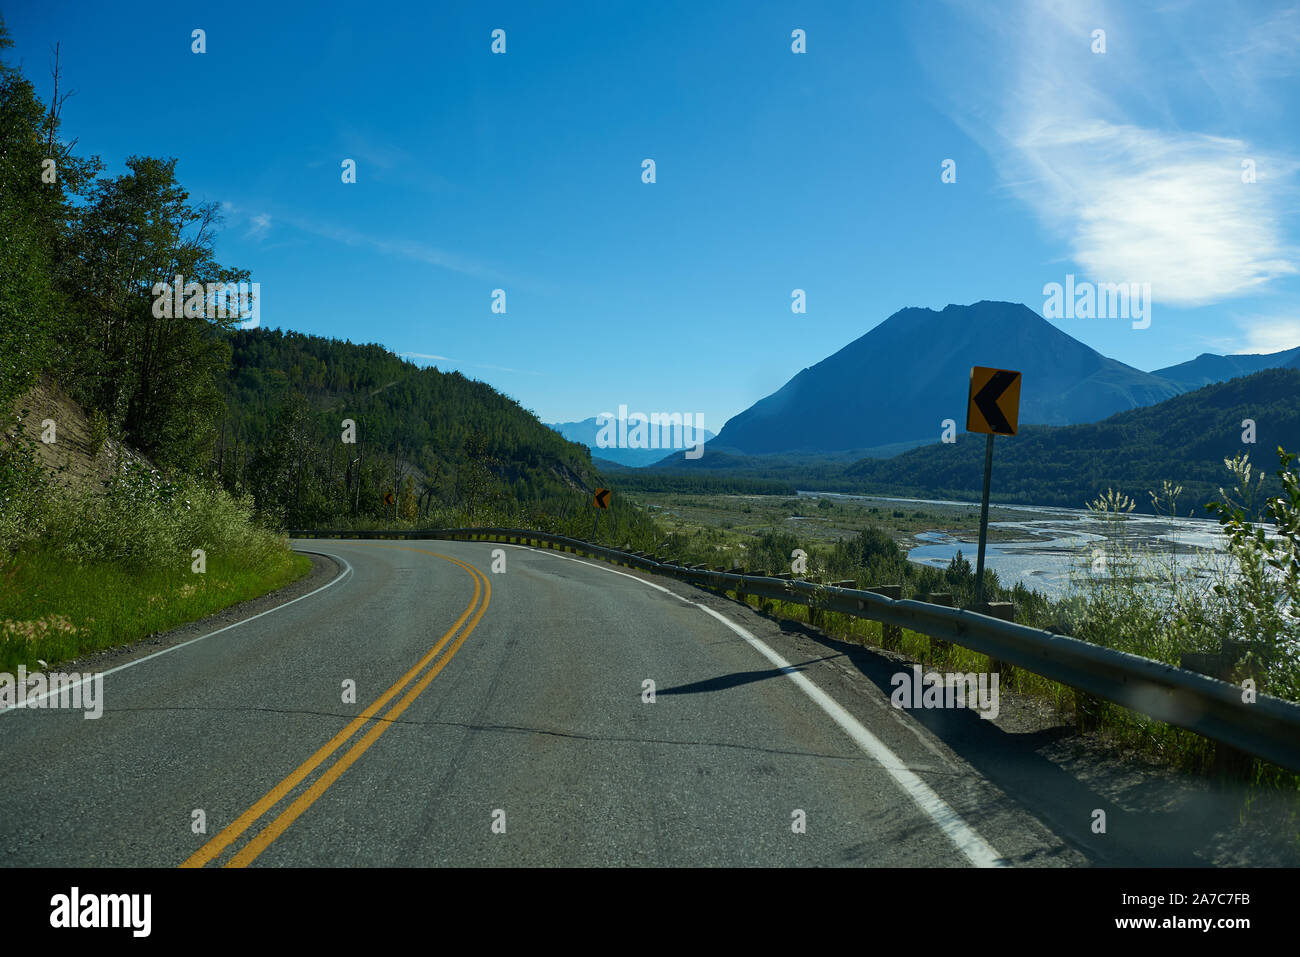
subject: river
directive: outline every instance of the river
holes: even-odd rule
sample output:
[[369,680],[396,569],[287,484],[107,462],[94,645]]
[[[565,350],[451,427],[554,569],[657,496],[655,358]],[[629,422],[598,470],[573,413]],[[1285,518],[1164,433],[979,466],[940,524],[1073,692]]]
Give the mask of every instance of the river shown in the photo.
[[[1008,587],[1017,582],[1056,598],[1067,592],[1072,567],[1091,560],[1105,537],[1106,523],[1085,509],[997,504],[996,509],[1026,513],[1023,520],[990,522],[989,526],[1016,534],[1016,539],[986,545],[986,566],[996,572],[1000,581]],[[1117,525],[1126,543],[1134,549],[1147,551],[1158,561],[1171,561],[1184,571],[1201,568],[1210,557],[1225,550],[1226,538],[1214,519],[1176,518],[1131,514]],[[978,545],[972,532],[969,541],[941,531],[915,534],[916,544],[907,551],[909,560],[923,565],[946,567],[958,551],[975,566]],[[881,502],[971,507],[971,502],[855,495],[800,491],[799,495]]]

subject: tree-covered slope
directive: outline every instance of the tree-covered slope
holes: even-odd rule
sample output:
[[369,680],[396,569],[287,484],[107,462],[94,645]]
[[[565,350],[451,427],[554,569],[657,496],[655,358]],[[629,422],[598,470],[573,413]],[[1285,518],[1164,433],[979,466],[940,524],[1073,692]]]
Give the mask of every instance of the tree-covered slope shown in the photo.
[[228,484],[238,483],[252,490],[262,506],[282,513],[291,524],[318,522],[346,507],[348,513],[382,514],[382,495],[391,490],[401,499],[397,512],[412,517],[437,504],[460,505],[468,514],[499,501],[535,502],[563,493],[586,493],[599,478],[586,449],[569,442],[513,400],[459,373],[419,367],[380,347],[275,330],[251,329],[230,333],[231,363],[224,387],[227,411],[213,454],[213,466]]

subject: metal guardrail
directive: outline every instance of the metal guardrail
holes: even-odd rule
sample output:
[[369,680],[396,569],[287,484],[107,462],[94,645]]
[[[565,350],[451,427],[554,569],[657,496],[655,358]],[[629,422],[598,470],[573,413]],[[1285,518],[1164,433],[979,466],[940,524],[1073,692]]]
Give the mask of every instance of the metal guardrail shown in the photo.
[[545,544],[721,590],[732,590],[895,625],[953,643],[1244,751],[1292,771],[1300,772],[1300,705],[1260,693],[1252,704],[1242,702],[1242,689],[1234,684],[1121,651],[971,611],[907,599],[891,599],[870,591],[786,579],[696,568],[544,532],[496,528],[417,530],[289,530],[293,538],[387,538]]

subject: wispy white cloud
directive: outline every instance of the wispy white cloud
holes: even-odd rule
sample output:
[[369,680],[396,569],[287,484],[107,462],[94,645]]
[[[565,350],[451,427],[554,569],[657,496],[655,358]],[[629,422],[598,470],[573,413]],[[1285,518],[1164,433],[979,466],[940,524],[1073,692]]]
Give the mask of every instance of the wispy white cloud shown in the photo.
[[385,254],[397,256],[478,278],[500,281],[504,278],[501,274],[478,263],[467,260],[425,243],[414,240],[400,239],[373,236],[349,228],[297,218],[285,221],[302,231],[351,246],[365,246]]
[[1295,251],[1286,248],[1275,207],[1277,195],[1263,183],[1242,183],[1241,159],[1250,158],[1276,171],[1280,161],[1266,159],[1240,141],[1197,134],[1168,133],[1096,120],[1069,119],[1023,131],[1015,142],[1022,162],[1039,172],[1038,183],[1021,191],[1051,227],[1067,236],[1073,257],[1094,279],[1151,282],[1153,299],[1177,305],[1201,305],[1255,291],[1275,278],[1296,272]]
[[[1223,65],[1188,64],[1159,50],[1134,49],[1166,27],[1159,21],[1137,34],[1114,9],[1100,3],[1025,3],[1016,8],[963,0],[953,3],[971,22],[971,43],[979,64],[923,50],[958,122],[993,158],[1006,190],[1027,204],[1093,280],[1150,282],[1154,300],[1176,305],[1201,305],[1257,291],[1279,277],[1296,273],[1300,253],[1287,239],[1280,220],[1296,194],[1291,180],[1300,166],[1294,158],[1209,129],[1199,131],[1175,117],[1168,89],[1181,81],[1168,73],[1181,69],[1193,75],[1189,82],[1215,84],[1223,97],[1254,82],[1253,63],[1270,72],[1291,53],[1249,18],[1223,17],[1225,37],[1215,37],[1214,48],[1236,51]],[[1142,9],[1177,33],[1179,9]],[[1092,53],[1092,30],[1107,30],[1107,53]],[[1254,160],[1257,182],[1243,183],[1242,160]],[[1295,18],[1283,18],[1277,30],[1294,30]],[[980,69],[981,84],[965,82],[972,69]]]
[[1221,100],[1228,103],[1257,102],[1268,99],[1270,81],[1294,78],[1300,46],[1300,4],[1270,11],[1265,16],[1258,16],[1256,12],[1226,7],[1222,13],[1223,20],[1231,20],[1227,42],[1190,44],[1186,51],[1197,65],[1199,75]]
[[1238,341],[1238,346],[1231,351],[1240,354],[1267,354],[1300,347],[1300,308],[1287,313],[1263,317],[1255,317],[1237,321],[1243,330],[1243,334]]
[[478,364],[474,367],[535,376],[540,376],[545,375],[545,373],[528,370],[524,370],[489,364]]
[[543,376],[547,373],[519,369],[491,364],[467,362],[444,356],[413,352],[402,352],[401,357],[427,360],[442,361],[477,368],[536,376]]
[[362,177],[378,175],[387,182],[433,194],[444,193],[455,189],[453,184],[431,168],[429,157],[417,155],[378,133],[349,124],[343,124],[338,131],[338,141],[345,155],[356,160],[358,164],[358,175]]
[[272,225],[272,218],[271,214],[264,212],[252,215],[246,209],[228,200],[220,202],[220,211],[224,224],[232,229],[244,228],[244,238],[253,239],[261,239],[269,233]]
[[1239,351],[1241,343],[1240,337],[1224,336],[1213,336],[1197,335],[1194,340],[1213,353],[1233,353]]
[[269,214],[263,213],[252,217],[250,227],[246,233],[246,238],[260,238],[270,231],[272,218]]

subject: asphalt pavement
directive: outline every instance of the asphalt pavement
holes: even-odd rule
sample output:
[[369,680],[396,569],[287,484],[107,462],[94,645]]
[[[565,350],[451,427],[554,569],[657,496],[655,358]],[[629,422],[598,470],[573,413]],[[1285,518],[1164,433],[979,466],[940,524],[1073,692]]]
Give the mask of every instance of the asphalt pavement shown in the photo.
[[[157,654],[140,656],[103,675],[103,717],[65,709],[17,709],[0,715],[0,761],[8,771],[0,797],[0,857],[5,865],[115,866],[974,866],[1087,864],[1087,854],[906,713],[890,707],[886,688],[842,654],[722,597],[569,554],[487,543],[315,541],[296,543],[336,565],[320,586],[293,601]],[[981,718],[954,714],[979,740]]]

